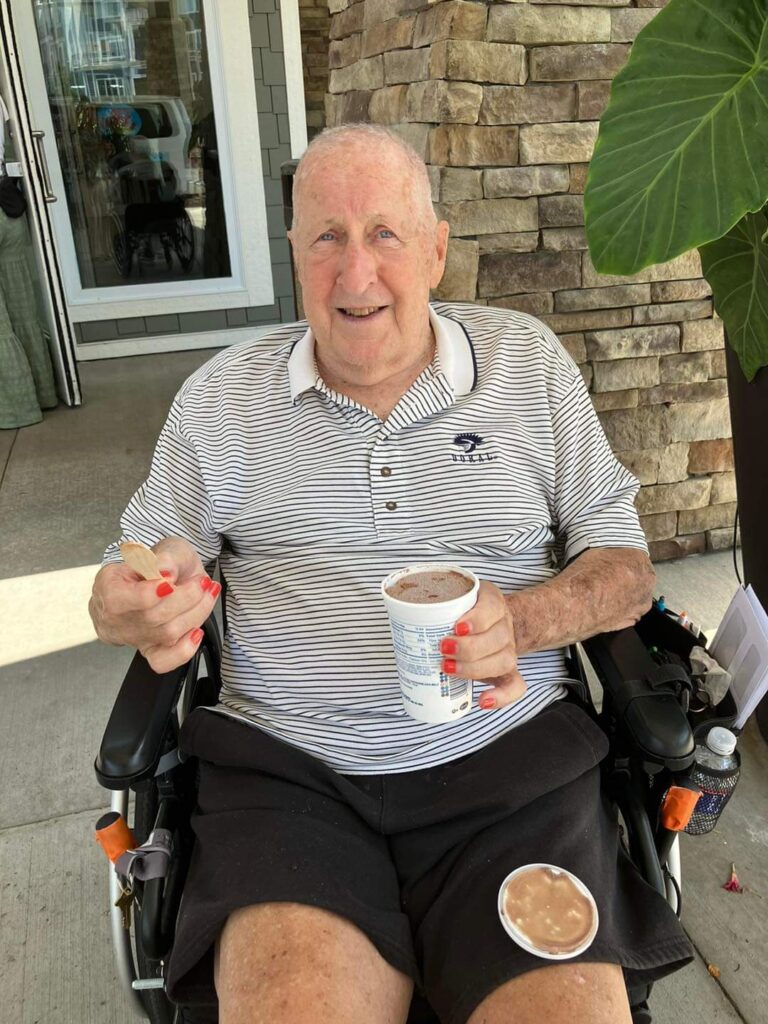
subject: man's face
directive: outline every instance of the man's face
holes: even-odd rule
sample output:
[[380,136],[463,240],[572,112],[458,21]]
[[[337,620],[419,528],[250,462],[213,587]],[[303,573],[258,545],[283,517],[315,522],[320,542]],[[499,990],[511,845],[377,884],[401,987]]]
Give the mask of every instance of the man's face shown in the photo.
[[429,291],[442,278],[449,225],[425,225],[424,213],[414,202],[412,172],[401,155],[384,147],[375,153],[355,142],[316,158],[297,198],[297,221],[290,236],[302,289],[305,312],[315,337],[318,361],[347,383],[364,387],[381,383],[404,372],[425,353],[430,340],[428,314]]

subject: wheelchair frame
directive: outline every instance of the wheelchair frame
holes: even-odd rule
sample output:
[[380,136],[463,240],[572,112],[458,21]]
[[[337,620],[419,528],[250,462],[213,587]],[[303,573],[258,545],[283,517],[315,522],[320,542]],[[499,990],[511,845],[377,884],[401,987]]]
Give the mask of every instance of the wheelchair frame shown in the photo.
[[[622,816],[627,852],[645,878],[680,914],[681,870],[678,833],[665,829],[659,820],[659,805],[671,780],[691,768],[697,736],[714,724],[732,724],[736,709],[725,700],[716,713],[702,716],[694,729],[674,690],[676,674],[659,667],[648,652],[651,644],[672,652],[686,662],[693,645],[706,643],[653,607],[634,627],[594,637],[582,644],[603,688],[603,704],[598,713],[590,698],[584,662],[577,648],[571,648],[569,665],[578,699],[608,735],[611,750],[603,763],[604,785]],[[186,665],[163,675],[155,675],[139,652],[135,655],[114,705],[95,764],[98,783],[113,791],[112,809],[127,817],[130,790],[154,784],[160,792],[158,816],[177,800],[171,776],[180,763],[175,751],[178,728],[192,707],[214,704],[218,698],[221,643],[217,622],[211,617],[204,625],[205,636],[194,658]],[[171,900],[171,922],[174,926],[181,892],[164,891],[165,879],[144,883],[140,936],[133,927],[136,956],[120,910],[113,905],[121,893],[115,870],[110,870],[111,927],[118,974],[131,996],[132,1008],[145,1019],[150,1019],[141,994],[163,988],[162,954],[166,938],[170,949],[171,938],[162,934],[163,899]],[[151,948],[147,959],[160,962],[161,975],[151,978],[137,978],[138,942]],[[201,663],[207,674],[199,675]]]

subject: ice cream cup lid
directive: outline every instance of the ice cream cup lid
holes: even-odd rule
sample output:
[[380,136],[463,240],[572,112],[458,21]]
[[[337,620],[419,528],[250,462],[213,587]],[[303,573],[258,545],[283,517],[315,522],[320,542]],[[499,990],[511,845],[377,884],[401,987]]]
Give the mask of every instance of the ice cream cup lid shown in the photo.
[[[589,889],[578,877],[568,870],[553,864],[541,863],[533,863],[521,866],[506,876],[499,889],[498,898],[498,912],[501,923],[508,934],[519,946],[532,954],[545,959],[557,961],[570,959],[579,955],[588,949],[595,937],[599,926],[599,917],[596,903]],[[510,883],[524,874],[538,869],[543,869],[557,876],[563,876],[571,882],[579,894],[588,901],[591,909],[592,921],[588,932],[580,942],[569,945],[560,950],[553,949],[558,943],[554,936],[551,947],[546,949],[544,943],[539,944],[525,931],[523,922],[510,919],[504,906]]]

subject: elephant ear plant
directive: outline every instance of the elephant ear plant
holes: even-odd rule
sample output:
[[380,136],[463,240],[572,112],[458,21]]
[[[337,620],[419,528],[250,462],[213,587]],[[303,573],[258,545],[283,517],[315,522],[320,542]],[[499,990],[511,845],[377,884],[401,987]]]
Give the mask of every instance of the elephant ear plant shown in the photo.
[[768,0],[672,0],[638,35],[627,63],[613,81],[609,105],[602,118],[585,192],[586,233],[592,260],[599,273],[630,275],[649,265],[665,262],[697,246],[704,274],[712,289],[715,308],[724,321],[729,342],[749,382],[768,361],[768,54]]

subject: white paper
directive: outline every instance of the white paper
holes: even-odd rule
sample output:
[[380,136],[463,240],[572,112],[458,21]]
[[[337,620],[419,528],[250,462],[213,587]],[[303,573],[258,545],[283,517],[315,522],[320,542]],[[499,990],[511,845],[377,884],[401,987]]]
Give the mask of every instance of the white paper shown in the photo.
[[732,675],[732,681],[730,689],[737,707],[737,716],[733,726],[741,730],[759,702],[768,690],[768,617],[750,584],[747,588],[739,587],[730,603],[711,645],[710,652],[717,662]]

